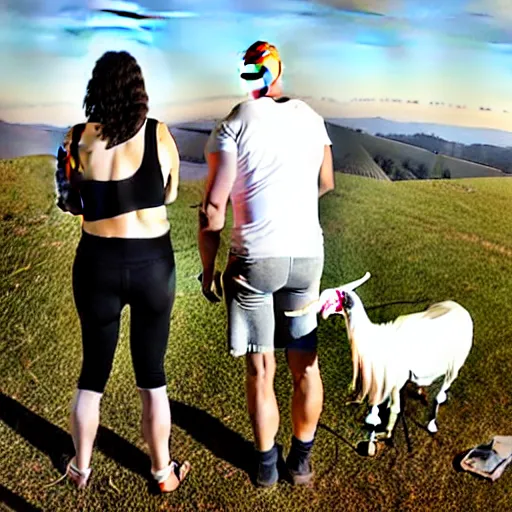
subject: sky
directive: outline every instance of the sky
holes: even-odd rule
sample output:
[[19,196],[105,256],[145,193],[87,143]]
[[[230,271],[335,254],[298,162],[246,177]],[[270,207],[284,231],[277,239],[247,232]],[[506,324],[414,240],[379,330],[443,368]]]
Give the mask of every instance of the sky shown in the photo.
[[[285,65],[283,80],[287,93],[311,99],[322,115],[329,117],[381,116],[398,120],[425,121],[496,128],[509,130],[512,113],[512,11],[509,0],[372,0],[143,0],[136,2],[105,0],[76,1],[54,0],[0,0],[0,119],[12,122],[43,123],[63,126],[83,120],[82,99],[95,62],[107,50],[126,50],[136,57],[143,71],[150,100],[150,114],[168,122],[188,117],[206,117],[218,113],[244,94],[237,74],[241,54],[254,40],[267,40],[277,45]],[[160,19],[137,19],[121,14],[157,15]]]

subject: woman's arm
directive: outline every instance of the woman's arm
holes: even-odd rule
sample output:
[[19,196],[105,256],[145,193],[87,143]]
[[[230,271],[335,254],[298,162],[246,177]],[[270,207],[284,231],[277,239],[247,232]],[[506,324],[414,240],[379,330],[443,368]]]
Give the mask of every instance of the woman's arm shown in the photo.
[[165,194],[165,204],[172,204],[176,199],[178,194],[179,174],[179,153],[174,139],[165,123],[159,122],[157,132],[159,146],[158,153],[161,168],[166,181]]

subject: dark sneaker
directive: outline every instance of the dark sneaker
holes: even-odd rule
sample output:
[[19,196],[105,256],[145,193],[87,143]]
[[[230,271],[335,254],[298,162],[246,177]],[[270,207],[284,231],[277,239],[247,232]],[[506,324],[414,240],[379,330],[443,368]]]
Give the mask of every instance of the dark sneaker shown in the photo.
[[295,485],[305,485],[310,484],[313,478],[314,474],[311,465],[309,456],[297,464],[291,465],[290,462],[290,458],[287,459],[286,463],[289,475],[294,486]]

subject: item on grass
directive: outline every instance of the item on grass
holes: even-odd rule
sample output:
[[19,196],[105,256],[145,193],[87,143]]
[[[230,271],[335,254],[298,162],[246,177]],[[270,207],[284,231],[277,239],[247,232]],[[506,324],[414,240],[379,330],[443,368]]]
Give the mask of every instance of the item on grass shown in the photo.
[[500,477],[506,467],[512,460],[512,436],[495,436],[489,443],[476,446],[465,456],[461,462],[461,467],[465,470],[480,475],[493,481]]

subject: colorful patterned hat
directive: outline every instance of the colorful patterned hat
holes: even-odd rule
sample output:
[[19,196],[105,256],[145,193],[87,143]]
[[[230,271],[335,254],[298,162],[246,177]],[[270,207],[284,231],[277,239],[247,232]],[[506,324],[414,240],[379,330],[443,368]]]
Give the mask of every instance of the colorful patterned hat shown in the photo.
[[247,86],[252,90],[260,90],[268,87],[279,78],[282,72],[282,65],[280,56],[276,47],[264,41],[257,41],[248,48],[243,57],[243,62],[240,77],[247,82]]

